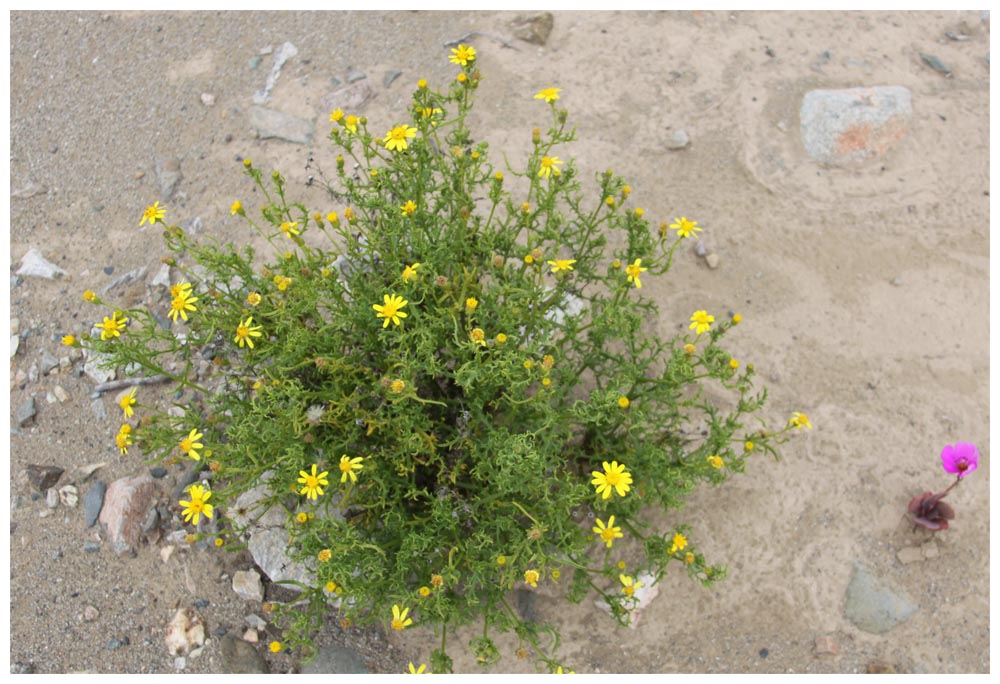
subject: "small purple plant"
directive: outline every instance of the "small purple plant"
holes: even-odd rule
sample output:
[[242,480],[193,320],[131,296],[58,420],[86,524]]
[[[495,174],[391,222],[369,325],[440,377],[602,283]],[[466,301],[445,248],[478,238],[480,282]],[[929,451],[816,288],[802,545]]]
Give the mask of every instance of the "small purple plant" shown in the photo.
[[908,509],[914,523],[934,531],[948,529],[948,521],[955,518],[954,509],[942,499],[968,474],[977,469],[979,457],[977,448],[972,443],[957,443],[945,447],[941,454],[942,466],[946,472],[957,474],[956,481],[941,493],[926,492],[916,496],[909,502]]

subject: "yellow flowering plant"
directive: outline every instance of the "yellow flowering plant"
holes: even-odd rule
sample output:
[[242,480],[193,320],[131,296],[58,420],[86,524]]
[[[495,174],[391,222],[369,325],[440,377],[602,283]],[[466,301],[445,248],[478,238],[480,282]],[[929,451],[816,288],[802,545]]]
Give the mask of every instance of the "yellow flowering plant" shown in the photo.
[[671,564],[706,586],[725,577],[726,567],[707,563],[687,525],[657,526],[653,512],[679,508],[698,482],[718,483],[743,470],[751,452],[774,455],[789,431],[812,426],[801,412],[774,433],[758,418],[767,394],[754,388],[754,365],[733,363],[722,342],[740,318],[706,310],[663,312],[683,330],[663,340],[644,331],[661,313],[643,293],[667,272],[682,242],[702,229],[686,218],[674,218],[674,232],[652,228],[643,211],[627,208],[632,189],[611,170],[585,184],[562,146],[575,139],[558,88],[546,87],[533,96],[548,130],[533,129],[530,155],[495,168],[488,143],[474,136],[467,123],[479,77],[475,49],[460,45],[450,58],[462,74],[439,90],[421,80],[404,111],[370,131],[368,118],[334,111],[329,138],[338,151],[335,174],[300,190],[315,196],[296,202],[284,177],[243,160],[242,171],[260,192],[263,207],[223,204],[274,247],[274,255],[261,259],[251,248],[194,238],[169,221],[165,208],[154,203],[142,219],[162,228],[170,262],[185,278],[158,310],[115,308],[89,291],[83,297],[98,310],[94,332],[70,343],[104,353],[110,365],[168,377],[187,397],[170,411],[158,412],[151,401],[121,400],[126,422],[112,442],[125,456],[129,447],[154,458],[193,460],[202,477],[176,505],[200,534],[226,535],[221,551],[236,551],[248,533],[233,514],[237,497],[261,486],[270,491],[259,504],[288,512],[288,556],[311,571],[312,583],[294,583],[304,596],[292,605],[271,604],[282,634],[271,650],[311,655],[313,636],[326,617],[393,630],[435,627],[442,645],[429,655],[434,673],[453,669],[445,647],[449,630],[478,618],[484,632],[470,644],[478,661],[488,665],[501,656],[490,634],[512,630],[542,670],[557,671],[555,629],[525,621],[511,603],[511,591],[554,585],[572,602],[597,594],[623,624],[637,604],[636,589],[661,580]]

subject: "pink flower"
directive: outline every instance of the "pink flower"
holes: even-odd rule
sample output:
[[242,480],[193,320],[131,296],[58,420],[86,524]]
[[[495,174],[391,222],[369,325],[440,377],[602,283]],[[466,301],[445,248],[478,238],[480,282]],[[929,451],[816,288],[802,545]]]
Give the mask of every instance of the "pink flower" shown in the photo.
[[977,468],[979,457],[978,451],[974,444],[968,443],[955,443],[957,444],[945,446],[941,454],[942,464],[945,471],[949,473],[957,473],[959,480]]

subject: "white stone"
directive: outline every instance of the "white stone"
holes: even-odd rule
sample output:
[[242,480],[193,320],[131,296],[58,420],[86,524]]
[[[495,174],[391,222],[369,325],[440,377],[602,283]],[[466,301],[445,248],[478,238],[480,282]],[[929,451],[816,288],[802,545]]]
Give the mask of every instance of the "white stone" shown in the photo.
[[66,485],[58,490],[59,499],[66,507],[75,508],[78,503],[78,491],[76,487],[72,485]]
[[233,590],[242,598],[246,600],[258,601],[262,601],[264,596],[264,591],[260,576],[257,572],[252,570],[238,571],[234,573],[232,584]]
[[169,654],[175,656],[185,655],[202,646],[205,641],[205,626],[203,620],[190,608],[180,608],[168,625],[166,631],[165,641]]
[[[656,578],[653,574],[641,573],[635,578],[636,583],[642,583],[634,592],[633,597],[635,600],[634,606],[630,611],[629,629],[636,629],[643,611],[649,606],[659,593],[659,586],[654,584]],[[612,609],[603,601],[594,601],[595,605],[606,613],[610,614]]]
[[61,276],[66,275],[66,271],[46,260],[42,255],[40,251],[31,247],[21,260],[21,266],[16,274],[22,276],[28,276],[45,278],[50,280]]

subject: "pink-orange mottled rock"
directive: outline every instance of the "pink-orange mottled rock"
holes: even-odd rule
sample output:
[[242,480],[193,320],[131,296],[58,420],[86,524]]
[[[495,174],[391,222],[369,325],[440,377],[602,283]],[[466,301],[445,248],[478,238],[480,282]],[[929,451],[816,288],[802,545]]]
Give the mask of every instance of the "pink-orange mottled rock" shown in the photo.
[[152,478],[146,473],[138,476],[123,478],[112,482],[105,493],[104,504],[98,519],[106,528],[109,540],[115,553],[122,555],[135,550],[141,538],[143,521],[149,509],[155,504],[156,486]]

